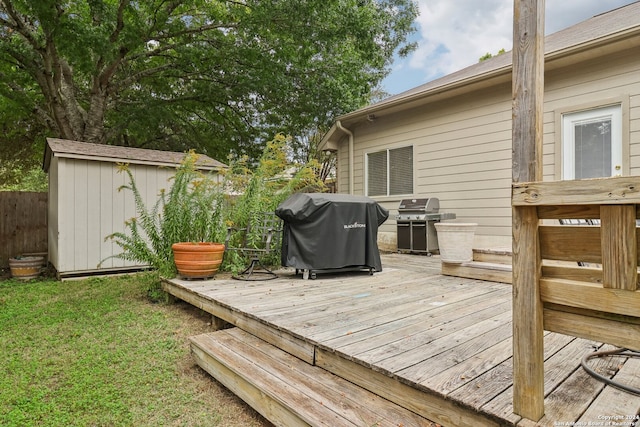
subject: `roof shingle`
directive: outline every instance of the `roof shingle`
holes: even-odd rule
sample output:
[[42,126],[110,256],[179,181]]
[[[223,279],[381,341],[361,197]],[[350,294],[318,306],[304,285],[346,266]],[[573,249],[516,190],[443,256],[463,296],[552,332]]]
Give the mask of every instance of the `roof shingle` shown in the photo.
[[[175,167],[181,162],[185,155],[184,153],[136,148],[90,143],[53,138],[47,138],[47,145],[45,151],[45,156],[43,165],[43,169],[47,171],[49,167],[51,156],[96,160],[103,161],[154,165]],[[196,165],[200,168],[206,170],[226,169],[227,165],[200,153]]]

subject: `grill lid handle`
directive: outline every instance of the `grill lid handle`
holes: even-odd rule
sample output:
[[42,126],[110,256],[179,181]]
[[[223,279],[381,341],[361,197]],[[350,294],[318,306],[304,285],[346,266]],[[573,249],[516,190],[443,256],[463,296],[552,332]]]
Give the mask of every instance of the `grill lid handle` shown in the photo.
[[435,213],[439,213],[439,198],[423,198],[421,199],[405,199],[401,201],[398,210],[401,211],[417,211]]

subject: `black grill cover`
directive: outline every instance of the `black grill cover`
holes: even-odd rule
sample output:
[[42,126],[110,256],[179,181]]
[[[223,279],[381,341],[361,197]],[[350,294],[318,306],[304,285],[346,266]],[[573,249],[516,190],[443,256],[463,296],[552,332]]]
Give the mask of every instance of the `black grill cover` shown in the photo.
[[377,244],[377,229],[388,217],[388,211],[369,197],[339,194],[317,193],[299,193],[293,195],[279,205],[275,212],[284,222],[284,230],[282,246],[282,265],[301,269],[318,270],[362,267],[381,271],[382,267]]

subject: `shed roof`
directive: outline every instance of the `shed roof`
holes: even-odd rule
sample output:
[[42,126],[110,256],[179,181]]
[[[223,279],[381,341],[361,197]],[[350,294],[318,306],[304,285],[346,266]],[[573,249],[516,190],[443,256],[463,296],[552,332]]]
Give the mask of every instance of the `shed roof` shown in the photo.
[[[563,59],[575,54],[575,61],[586,58],[577,54],[588,52],[592,55],[602,55],[601,47],[607,45],[607,52],[612,52],[615,44],[621,49],[640,44],[640,0],[630,4],[598,15],[545,37],[545,68],[550,69],[553,61]],[[345,125],[351,125],[386,112],[398,111],[445,97],[447,93],[459,93],[472,90],[474,83],[485,82],[497,77],[501,78],[500,82],[511,78],[512,62],[512,53],[509,51],[411,89],[378,102],[338,117],[337,121]],[[321,148],[330,146],[345,135],[343,131],[335,124],[320,143]]]
[[[110,162],[116,162],[137,164],[174,167],[180,164],[186,153],[126,147],[83,142],[53,138],[47,138],[43,164],[43,170],[48,171],[52,156],[58,157]],[[216,170],[226,168],[226,165],[205,155],[199,154],[196,164],[201,170]]]

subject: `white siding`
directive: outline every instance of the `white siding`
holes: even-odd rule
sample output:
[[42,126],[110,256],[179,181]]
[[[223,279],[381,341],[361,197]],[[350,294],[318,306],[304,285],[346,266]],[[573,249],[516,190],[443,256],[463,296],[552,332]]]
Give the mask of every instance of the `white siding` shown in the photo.
[[[126,173],[118,173],[115,163],[53,157],[49,173],[52,185],[50,187],[50,229],[49,250],[52,263],[61,276],[98,270],[98,264],[110,256],[120,253],[121,249],[110,241],[105,241],[105,237],[115,232],[126,232],[124,222],[136,216],[133,194],[127,190],[117,191],[121,186],[129,183]],[[148,207],[155,203],[162,188],[167,189],[171,186],[169,180],[175,169],[131,164],[130,168],[135,177],[138,188]],[[134,263],[112,258],[101,264],[100,270],[117,269],[136,266]]]
[[48,260],[55,266],[59,265],[59,221],[58,216],[59,194],[58,190],[59,184],[58,159],[52,157],[49,171],[48,180],[48,187],[49,191],[48,200],[48,218],[47,222],[48,232]]

